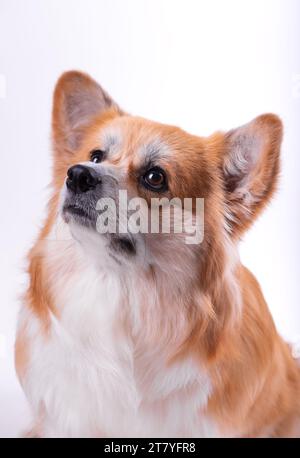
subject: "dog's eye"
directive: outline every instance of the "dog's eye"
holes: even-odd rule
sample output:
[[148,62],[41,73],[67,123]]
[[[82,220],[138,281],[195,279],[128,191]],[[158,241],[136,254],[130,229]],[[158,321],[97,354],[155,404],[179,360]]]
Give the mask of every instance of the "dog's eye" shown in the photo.
[[93,152],[92,150],[90,157],[90,161],[94,163],[99,163],[103,160],[105,152],[101,150],[94,150]]
[[155,167],[146,172],[146,173],[143,177],[143,182],[146,187],[154,191],[159,191],[166,190],[167,184],[166,176],[163,170],[157,167]]

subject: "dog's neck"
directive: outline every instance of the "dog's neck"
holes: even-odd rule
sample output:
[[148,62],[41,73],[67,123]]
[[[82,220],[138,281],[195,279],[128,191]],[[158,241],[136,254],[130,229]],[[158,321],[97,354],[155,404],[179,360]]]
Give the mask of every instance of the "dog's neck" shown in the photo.
[[[181,259],[179,264],[173,262],[166,256],[161,256],[161,262],[141,265],[133,262],[120,266],[113,262],[106,265],[106,261],[94,262],[100,255],[68,235],[66,225],[60,225],[60,232],[55,227],[55,238],[53,230],[46,244],[46,261],[50,282],[50,290],[58,316],[62,317],[64,326],[84,339],[96,330],[98,324],[110,327],[128,337],[134,346],[140,351],[153,348],[168,354],[171,359],[184,352],[196,352],[200,349],[211,356],[216,353],[216,346],[221,344],[221,337],[238,320],[241,304],[237,274],[239,263],[236,247],[226,238],[221,247],[223,263],[222,269],[219,262],[210,284],[201,285],[201,275],[192,264],[195,260],[193,256]],[[201,345],[202,340],[206,342],[206,346]],[[197,272],[192,277],[189,272]]]

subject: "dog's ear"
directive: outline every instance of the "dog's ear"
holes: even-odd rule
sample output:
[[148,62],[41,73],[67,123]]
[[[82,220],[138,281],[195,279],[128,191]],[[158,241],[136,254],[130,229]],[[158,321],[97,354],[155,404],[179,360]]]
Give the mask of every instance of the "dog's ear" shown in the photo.
[[58,81],[54,93],[52,120],[52,129],[54,153],[59,159],[63,159],[62,155],[70,158],[70,155],[79,148],[85,129],[94,117],[100,115],[109,109],[113,109],[120,112],[119,108],[105,91],[90,77],[86,74],[76,71],[70,71],[63,74]]
[[274,114],[265,114],[255,119],[248,124],[228,132],[225,136],[225,153],[222,159],[222,173],[227,206],[226,215],[229,229],[233,236],[240,236],[251,224],[270,199],[275,189],[279,172],[279,159],[283,128],[281,120]]

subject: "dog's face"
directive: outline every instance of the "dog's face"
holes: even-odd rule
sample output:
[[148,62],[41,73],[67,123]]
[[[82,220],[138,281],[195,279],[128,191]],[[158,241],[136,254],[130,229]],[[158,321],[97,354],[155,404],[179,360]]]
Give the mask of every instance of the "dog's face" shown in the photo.
[[[235,240],[244,232],[269,199],[274,189],[278,170],[278,157],[281,138],[281,122],[273,115],[263,115],[245,126],[225,134],[219,133],[207,138],[192,136],[176,127],[163,125],[125,114],[97,84],[86,75],[76,72],[70,72],[63,75],[57,85],[54,98],[53,121],[53,135],[55,156],[54,181],[56,192],[59,197],[61,215],[71,229],[71,233],[78,242],[93,244],[93,251],[103,257],[103,253],[98,248],[103,247],[110,260],[118,265],[143,262],[147,266],[161,262],[162,257],[177,263],[209,257],[212,245],[221,248],[225,237]],[[187,242],[187,232],[193,229],[195,235],[200,226],[202,231],[195,243]],[[190,204],[188,212],[177,214],[171,200],[176,199],[177,206],[183,208],[188,199]],[[163,230],[162,217],[168,210],[171,223],[169,232]],[[154,208],[158,208],[156,230],[151,226]],[[198,212],[197,199],[203,199],[201,216]],[[191,226],[184,226],[184,215]],[[179,221],[182,230],[174,230]],[[158,199],[163,199],[164,205],[158,205]]]
[[[181,206],[185,198],[194,199],[208,196],[208,191],[213,175],[208,176],[209,167],[205,158],[205,147],[200,138],[191,136],[177,128],[161,125],[139,118],[124,115],[110,118],[104,122],[96,122],[92,130],[82,142],[80,149],[74,156],[75,165],[71,165],[66,172],[66,177],[62,191],[62,214],[66,223],[71,224],[74,237],[84,237],[92,232],[97,233],[93,239],[94,243],[106,241],[106,248],[115,260],[134,262],[142,259],[146,264],[154,261],[155,253],[161,251],[158,240],[165,246],[176,241],[180,250],[185,248],[185,230],[174,233],[174,208],[167,204],[176,198]],[[153,234],[154,205],[159,202],[166,202],[158,208],[158,229]],[[137,217],[143,220],[138,222],[144,230],[136,231],[129,227],[123,227]],[[102,233],[98,225],[106,216],[109,220],[110,231]],[[161,219],[170,211],[170,228],[164,233]],[[125,206],[121,207],[120,199],[125,199],[128,212],[124,215]],[[111,198],[112,208],[105,207],[109,202]],[[183,217],[177,216],[180,224]],[[202,180],[198,179],[202,169]],[[105,210],[100,219],[101,211]]]

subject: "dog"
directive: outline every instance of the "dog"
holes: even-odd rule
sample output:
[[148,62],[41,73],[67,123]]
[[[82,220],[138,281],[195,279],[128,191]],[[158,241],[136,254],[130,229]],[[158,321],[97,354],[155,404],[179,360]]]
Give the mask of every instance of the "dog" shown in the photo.
[[[52,118],[53,164],[52,194],[45,223],[34,246],[29,253],[29,283],[19,315],[15,351],[16,372],[33,412],[33,424],[28,436],[36,437],[300,437],[300,370],[288,346],[278,334],[256,278],[239,262],[238,242],[270,200],[276,188],[280,167],[280,150],[283,132],[281,120],[273,113],[259,116],[248,124],[225,133],[219,131],[208,137],[197,137],[173,126],[161,124],[125,113],[89,75],[71,70],[61,76],[55,88]],[[129,200],[140,198],[149,210],[152,199],[179,200],[202,198],[203,203],[203,233],[198,244],[187,241],[186,231],[163,233],[160,226],[158,231],[100,230],[99,219],[106,208],[97,206],[100,200],[116,202],[116,220],[120,220],[120,192],[125,192]],[[195,204],[188,213],[195,223]],[[108,226],[112,212],[105,215]],[[158,220],[164,213],[160,207]]]

